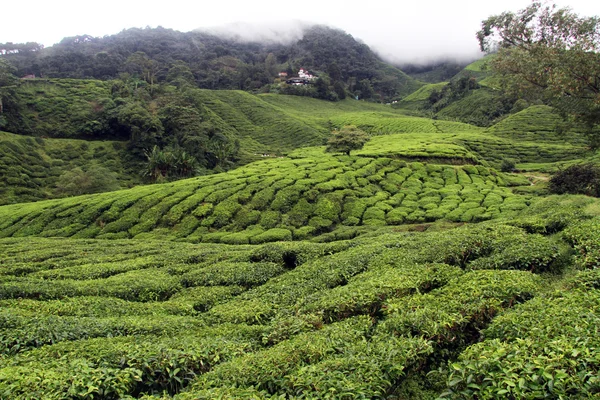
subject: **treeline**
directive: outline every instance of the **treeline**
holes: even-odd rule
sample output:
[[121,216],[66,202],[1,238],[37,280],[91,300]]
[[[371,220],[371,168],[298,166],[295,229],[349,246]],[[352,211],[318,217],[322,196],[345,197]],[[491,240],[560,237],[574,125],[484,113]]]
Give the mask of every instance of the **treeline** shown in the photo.
[[125,80],[100,81],[96,80],[55,80],[28,82],[21,82],[7,99],[0,121],[0,129],[17,133],[41,137],[56,137],[98,140],[118,140],[127,141],[128,153],[135,160],[148,162],[146,174],[154,180],[158,180],[196,175],[199,169],[227,168],[235,161],[240,147],[236,137],[213,121],[209,111],[204,107],[195,90],[159,84],[152,85],[143,80],[132,78]]
[[[49,78],[75,78],[114,79],[126,74],[142,78],[149,83],[168,82],[179,84],[183,82],[205,89],[235,89],[305,95],[331,100],[341,99],[349,95],[365,99],[385,101],[405,95],[419,87],[418,83],[398,69],[382,62],[368,47],[342,31],[322,26],[315,26],[306,30],[302,39],[292,44],[278,44],[244,43],[199,31],[181,32],[163,28],[128,29],[117,34],[100,38],[87,35],[68,37],[48,48],[10,43],[0,44],[0,55],[16,67],[18,76],[32,75]],[[308,88],[291,88],[286,85],[279,85],[278,73],[284,71],[294,76],[300,68],[308,69],[320,78]]]

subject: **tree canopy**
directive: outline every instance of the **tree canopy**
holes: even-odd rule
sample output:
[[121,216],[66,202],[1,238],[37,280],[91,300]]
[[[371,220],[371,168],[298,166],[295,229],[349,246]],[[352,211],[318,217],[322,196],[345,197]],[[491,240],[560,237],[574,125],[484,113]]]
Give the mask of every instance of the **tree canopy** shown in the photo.
[[600,45],[600,19],[596,17],[580,17],[568,8],[560,8],[537,1],[517,13],[507,12],[490,17],[482,22],[482,27],[477,36],[482,51],[497,52],[491,62],[492,69],[500,74],[507,89],[524,96],[536,97],[585,122],[592,128],[600,123],[600,56],[598,52]]
[[4,104],[7,99],[14,95],[13,91],[14,85],[18,82],[17,78],[13,75],[16,69],[9,63],[7,61],[0,58],[0,128],[4,126],[5,122],[5,118],[2,114],[4,113]]
[[313,91],[289,89],[291,94],[309,95],[330,100],[345,98],[346,91],[359,94],[366,82],[373,92],[359,97],[387,100],[405,95],[417,89],[421,84],[394,67],[383,63],[370,48],[343,31],[323,26],[306,27],[301,40],[287,44],[248,42],[234,40],[200,31],[180,32],[160,27],[140,29],[134,28],[101,38],[85,35],[66,38],[56,45],[46,48],[36,43],[17,44],[11,43],[0,43],[0,57],[9,61],[17,68],[16,76],[34,74],[39,77],[52,78],[78,78],[115,79],[126,73],[147,81],[151,86],[167,81],[179,85],[187,83],[204,89],[236,89],[267,92],[276,81],[279,72],[286,70],[292,75],[302,68],[314,71],[317,76],[324,77],[330,74],[329,87],[318,95]]
[[345,126],[339,131],[334,131],[328,141],[326,150],[329,152],[342,152],[348,155],[353,150],[361,149],[369,139],[368,134],[354,126],[348,125],[350,126]]

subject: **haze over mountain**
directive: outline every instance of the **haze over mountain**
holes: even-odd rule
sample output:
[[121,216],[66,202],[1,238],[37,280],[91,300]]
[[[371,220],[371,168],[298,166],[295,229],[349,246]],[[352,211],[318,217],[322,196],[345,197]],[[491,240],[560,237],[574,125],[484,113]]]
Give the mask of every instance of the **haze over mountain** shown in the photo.
[[[272,32],[276,38],[288,37],[298,30],[298,21],[329,25],[343,30],[362,40],[388,61],[396,63],[427,63],[433,59],[454,57],[462,60],[475,58],[479,54],[474,34],[482,20],[489,16],[506,10],[523,8],[528,2],[521,0],[510,0],[502,3],[472,1],[450,2],[423,2],[411,4],[404,2],[379,2],[372,4],[354,1],[343,2],[338,0],[318,3],[284,3],[268,0],[249,2],[234,1],[226,2],[200,2],[193,4],[179,0],[174,0],[159,7],[151,6],[135,1],[130,2],[104,1],[101,7],[95,7],[92,16],[89,9],[69,0],[52,2],[32,1],[27,3],[27,14],[26,21],[22,18],[5,18],[0,26],[0,42],[39,42],[49,46],[66,37],[86,34],[97,37],[112,34],[131,27],[161,26],[186,32],[199,28],[219,27],[221,31],[243,27],[251,27],[238,32],[243,36],[266,38]],[[578,14],[595,14],[593,2],[574,0],[569,2],[559,1],[560,6],[570,5]],[[18,2],[3,4],[3,15],[23,16],[23,8]],[[273,29],[273,26],[287,29]]]

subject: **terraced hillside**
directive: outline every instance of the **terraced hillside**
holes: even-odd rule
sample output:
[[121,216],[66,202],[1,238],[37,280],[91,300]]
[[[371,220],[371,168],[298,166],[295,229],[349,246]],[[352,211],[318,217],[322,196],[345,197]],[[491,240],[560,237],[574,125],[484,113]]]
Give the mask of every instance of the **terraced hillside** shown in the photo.
[[68,178],[69,171],[79,169],[85,172],[95,170],[106,178],[103,186],[97,187],[89,186],[89,190],[104,191],[128,187],[140,182],[140,178],[132,163],[127,159],[124,142],[108,141],[89,141],[70,139],[46,139],[39,137],[35,138],[12,134],[0,131],[0,204],[6,204],[33,201],[73,194],[72,192],[62,193],[56,185]]
[[527,108],[515,114],[509,116],[488,129],[489,132],[497,136],[508,138],[517,141],[529,141],[553,143],[570,143],[574,145],[587,145],[585,133],[586,131],[585,127],[576,125],[570,126],[558,115],[550,107],[542,105],[535,105]]
[[[595,350],[598,324],[598,275],[594,269],[574,274],[564,282],[549,278],[571,264],[571,243],[581,252],[575,260],[580,267],[598,265],[600,258],[594,238],[600,232],[598,219],[588,219],[597,204],[584,197],[558,197],[536,201],[523,217],[485,222],[437,232],[394,233],[324,244],[304,242],[251,245],[194,244],[147,240],[118,240],[47,238],[0,238],[0,334],[0,397],[7,398],[65,399],[69,398],[176,399],[266,399],[298,396],[335,399],[396,397],[403,398],[497,398],[507,393],[534,398],[595,392],[597,384],[593,378],[600,367]],[[553,234],[563,231],[567,242]]]
[[[0,206],[0,399],[142,399],[146,400],[237,399],[406,399],[591,398],[600,392],[600,335],[600,202],[585,196],[547,196],[522,175],[497,172],[504,160],[551,169],[560,164],[599,157],[588,150],[579,131],[557,134],[558,121],[547,107],[532,106],[487,129],[461,123],[414,117],[411,112],[354,100],[331,103],[306,98],[227,91],[190,90],[185,97],[218,131],[243,143],[247,165],[222,173],[104,193]],[[3,196],[21,201],[32,199],[59,181],[58,170],[95,165],[125,171],[124,164],[114,163],[123,143],[33,138],[2,133]],[[321,144],[331,130],[348,124],[358,125],[372,136],[363,149],[344,155],[327,153]]]
[[414,110],[423,108],[428,102],[432,92],[441,90],[449,82],[440,82],[438,83],[434,83],[428,84],[420,88],[414,92],[403,98],[399,102],[395,104],[398,108]]
[[81,238],[148,238],[153,237],[178,238],[196,242],[257,243],[280,240],[302,239],[328,233],[332,238],[350,238],[370,227],[434,221],[443,218],[458,222],[481,221],[526,208],[529,199],[514,195],[506,188],[505,178],[494,170],[481,166],[452,166],[367,157],[324,155],[322,149],[315,149],[312,157],[302,156],[286,159],[276,158],[254,163],[230,172],[166,184],[145,186],[122,191],[0,208],[0,236],[57,236]]

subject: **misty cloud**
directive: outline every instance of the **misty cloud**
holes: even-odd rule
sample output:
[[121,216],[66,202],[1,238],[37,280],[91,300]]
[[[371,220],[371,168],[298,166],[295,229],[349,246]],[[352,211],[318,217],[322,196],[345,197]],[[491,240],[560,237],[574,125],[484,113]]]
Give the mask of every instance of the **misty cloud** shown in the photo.
[[301,21],[272,21],[265,23],[235,22],[219,26],[195,29],[198,31],[209,33],[221,37],[241,42],[253,42],[266,43],[289,44],[297,41],[302,38],[305,30],[314,24]]
[[[49,46],[66,37],[85,34],[100,36],[115,34],[124,29],[161,26],[185,32],[198,28],[242,41],[265,41],[273,43],[286,43],[299,39],[306,26],[314,24],[325,25],[341,29],[367,44],[385,59],[395,63],[426,63],[440,58],[466,60],[476,58],[479,54],[475,33],[480,27],[481,21],[489,16],[510,10],[516,11],[525,7],[531,0],[506,0],[502,2],[492,2],[477,0],[436,0],[416,2],[377,0],[368,2],[356,0],[333,0],[285,4],[278,0],[264,0],[244,1],[240,0],[191,2],[183,0],[172,0],[156,8],[140,1],[106,0],[90,14],[90,10],[74,0],[58,0],[54,1],[30,0],[27,4],[27,18],[5,18],[0,25],[0,42],[39,42]],[[598,15],[598,8],[595,2],[587,0],[555,0],[559,6],[571,6],[576,13],[583,15]],[[22,4],[14,1],[3,4],[3,15],[16,16],[24,14]]]

